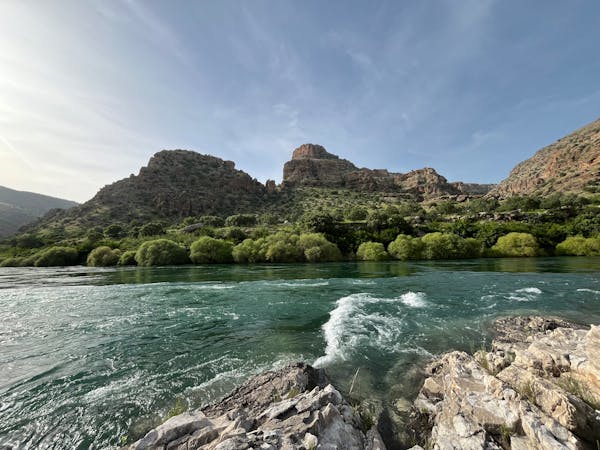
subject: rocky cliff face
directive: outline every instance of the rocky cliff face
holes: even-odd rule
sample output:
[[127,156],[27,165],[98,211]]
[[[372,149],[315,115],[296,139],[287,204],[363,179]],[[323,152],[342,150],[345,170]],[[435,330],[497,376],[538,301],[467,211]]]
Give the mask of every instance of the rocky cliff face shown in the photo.
[[[265,186],[242,171],[236,170],[233,162],[187,150],[166,150],[157,153],[150,159],[147,167],[142,167],[138,175],[134,175],[104,187],[89,201],[78,207],[69,210],[62,218],[64,223],[76,222],[80,225],[93,224],[107,224],[115,221],[126,222],[133,220],[166,219],[171,220],[193,215],[214,214],[227,215],[239,212],[255,212],[263,203],[267,192]],[[56,222],[56,216],[51,221]]]
[[450,183],[432,168],[426,168],[409,172],[405,174],[389,172],[383,169],[377,170],[362,168],[358,168],[352,163],[328,152],[321,145],[305,144],[294,150],[291,160],[284,164],[283,185],[287,187],[308,186],[314,187],[341,188],[373,192],[405,193],[411,195],[419,200],[449,195],[481,195],[487,193],[491,185],[481,185],[460,183]]
[[599,119],[550,145],[538,151],[533,157],[518,164],[511,172],[508,178],[501,182],[490,194],[502,197],[517,195],[535,195],[546,196],[556,192],[580,192],[586,189],[600,189],[600,119]]

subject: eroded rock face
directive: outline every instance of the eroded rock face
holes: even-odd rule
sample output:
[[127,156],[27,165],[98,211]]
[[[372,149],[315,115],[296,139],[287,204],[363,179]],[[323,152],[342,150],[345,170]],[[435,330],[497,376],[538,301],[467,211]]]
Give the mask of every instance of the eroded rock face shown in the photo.
[[428,417],[432,429],[428,441],[433,449],[487,449],[502,448],[525,449],[577,449],[592,448],[600,438],[600,411],[596,410],[600,405],[600,327],[584,328],[556,318],[532,317],[503,318],[497,322],[498,336],[493,342],[491,352],[479,352],[474,357],[462,352],[452,352],[444,355],[428,366],[426,379],[415,403],[418,413]]
[[559,192],[581,192],[586,188],[597,189],[600,185],[600,119],[540,150],[532,157],[518,164],[511,172],[490,194],[502,197],[507,197],[515,195],[539,195],[544,196]]
[[154,449],[184,450],[201,449],[210,450],[267,449],[357,449],[386,450],[375,427],[364,433],[362,419],[328,381],[322,371],[299,362],[274,372],[266,372],[251,379],[220,402],[202,410],[183,414],[172,418],[129,447],[131,450]]
[[417,170],[404,174],[390,172],[384,169],[376,169],[358,168],[351,162],[328,152],[323,146],[312,144],[305,144],[294,150],[291,160],[284,164],[283,181],[284,186],[290,187],[305,186],[331,188],[342,188],[373,192],[382,192],[406,194],[418,200],[450,195],[482,195],[489,191],[491,185],[466,184],[461,182],[450,183],[433,169],[427,168]]

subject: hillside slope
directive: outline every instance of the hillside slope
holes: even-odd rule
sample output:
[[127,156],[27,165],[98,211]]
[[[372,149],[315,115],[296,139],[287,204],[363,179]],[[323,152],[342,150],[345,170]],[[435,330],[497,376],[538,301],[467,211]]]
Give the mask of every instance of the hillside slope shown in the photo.
[[501,197],[507,197],[517,195],[533,195],[546,196],[557,192],[561,193],[590,191],[594,192],[600,189],[600,118],[552,144],[540,150],[532,157],[520,163],[511,171],[510,175],[491,191],[490,195]]
[[0,238],[14,234],[21,226],[34,221],[52,209],[60,208],[67,209],[76,206],[76,202],[40,194],[30,192],[14,190],[6,187],[0,186]]

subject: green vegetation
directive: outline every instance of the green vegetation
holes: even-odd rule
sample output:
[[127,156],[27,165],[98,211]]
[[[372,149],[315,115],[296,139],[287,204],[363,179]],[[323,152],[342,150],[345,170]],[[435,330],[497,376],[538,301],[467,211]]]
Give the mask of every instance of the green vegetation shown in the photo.
[[556,246],[556,253],[559,255],[588,256],[600,256],[600,238],[585,238],[581,236],[575,236],[567,238]]
[[358,248],[356,255],[357,259],[365,261],[381,261],[389,259],[389,254],[387,253],[383,244],[378,242],[366,242],[361,244]]
[[537,256],[539,249],[538,244],[535,237],[529,233],[522,233],[512,232],[504,236],[500,237],[497,242],[492,248],[492,252],[500,256],[509,257],[528,257]]
[[461,202],[448,200],[419,203],[399,196],[387,197],[380,193],[363,193],[345,189],[299,188],[280,192],[267,209],[257,208],[253,214],[233,214],[225,218],[213,215],[183,217],[179,222],[165,222],[150,218],[127,221],[120,219],[106,226],[95,225],[83,228],[54,226],[29,231],[0,242],[0,266],[65,265],[77,264],[87,260],[89,265],[135,265],[141,260],[141,265],[205,263],[271,263],[336,261],[345,259],[374,260],[394,259],[405,260],[552,255],[600,256],[600,194],[590,194],[585,197],[558,194],[545,198],[516,197],[502,201],[491,198],[474,198]]
[[590,388],[585,381],[577,378],[573,375],[569,374],[564,374],[559,379],[557,383],[562,389],[580,398],[595,410],[600,410],[600,400],[594,396]]
[[90,252],[87,258],[87,265],[100,267],[107,266],[115,266],[119,261],[120,251],[114,250],[107,246],[101,246],[96,248]]
[[136,252],[135,259],[139,266],[157,266],[178,265],[185,264],[189,262],[188,254],[185,248],[170,240],[166,239],[158,239],[144,242]]
[[190,258],[192,262],[196,264],[217,263],[227,263],[233,261],[232,251],[233,249],[233,243],[207,236],[203,236],[191,245]]
[[75,265],[79,263],[79,255],[76,249],[70,247],[54,246],[40,252],[35,260],[34,264],[36,267],[65,266]]

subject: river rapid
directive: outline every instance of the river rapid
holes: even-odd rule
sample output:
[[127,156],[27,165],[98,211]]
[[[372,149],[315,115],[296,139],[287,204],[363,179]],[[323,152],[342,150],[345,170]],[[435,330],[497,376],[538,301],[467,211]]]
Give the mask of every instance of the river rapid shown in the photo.
[[498,316],[520,314],[551,314],[585,323],[600,323],[600,258],[539,258],[535,259],[497,259],[437,262],[332,263],[322,264],[190,266],[184,267],[99,269],[84,267],[60,268],[0,268],[0,447],[35,448],[113,448],[136,439],[182,406],[196,408],[218,399],[252,375],[300,359],[324,368],[337,387],[354,399],[374,406],[405,404],[413,399],[421,381],[419,368],[432,356],[451,349],[474,351],[489,343],[491,322]]

